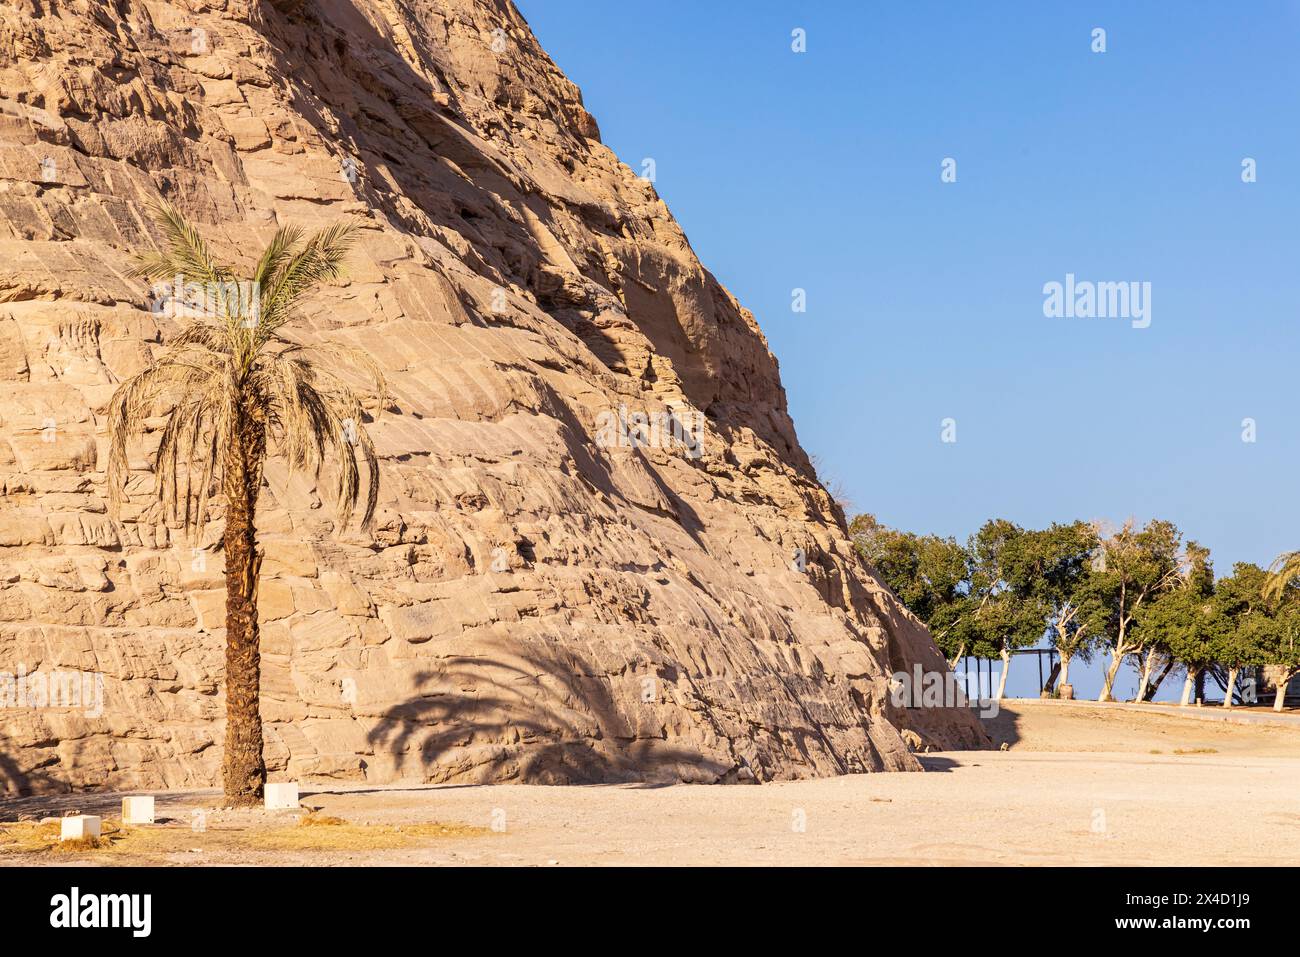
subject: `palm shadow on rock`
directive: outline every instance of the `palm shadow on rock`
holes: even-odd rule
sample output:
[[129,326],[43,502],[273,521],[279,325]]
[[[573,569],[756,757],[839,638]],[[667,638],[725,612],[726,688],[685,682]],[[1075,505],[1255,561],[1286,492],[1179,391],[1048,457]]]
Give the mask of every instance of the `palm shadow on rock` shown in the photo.
[[563,784],[699,782],[714,783],[731,779],[735,764],[698,748],[672,743],[649,703],[642,714],[636,714],[635,681],[629,678],[629,694],[616,696],[611,678],[592,669],[583,659],[557,646],[554,657],[504,650],[492,656],[452,656],[439,660],[437,668],[417,674],[418,694],[385,710],[367,737],[377,756],[386,754],[397,777],[419,777],[431,782]]

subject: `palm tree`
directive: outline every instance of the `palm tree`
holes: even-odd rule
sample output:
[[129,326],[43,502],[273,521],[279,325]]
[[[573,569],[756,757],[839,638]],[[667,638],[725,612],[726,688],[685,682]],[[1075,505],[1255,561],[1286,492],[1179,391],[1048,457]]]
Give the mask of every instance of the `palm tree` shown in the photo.
[[[334,482],[340,526],[347,526],[363,496],[362,527],[369,527],[376,508],[379,480],[374,444],[361,423],[365,413],[360,397],[321,360],[338,359],[358,365],[374,379],[379,409],[386,399],[383,377],[376,364],[358,351],[330,343],[303,344],[286,335],[285,327],[317,284],[339,276],[354,235],[351,225],[339,224],[307,237],[295,226],[278,229],[253,270],[250,281],[238,281],[234,270],[213,261],[199,232],[170,205],[160,205],[155,215],[166,241],[163,251],[140,257],[136,275],[154,283],[176,283],[172,301],[183,323],[162,354],[118,387],[109,405],[109,490],[115,515],[126,497],[128,438],[146,431],[151,416],[165,416],[154,465],[161,520],[200,540],[213,494],[223,500],[226,595],[226,680],[227,712],[223,780],[227,801],[240,805],[260,802],[265,779],[259,699],[260,665],[257,590],[261,554],[257,546],[255,512],[268,454],[281,454],[291,469],[308,469],[318,479],[327,453],[333,451],[338,470]],[[364,488],[358,458],[366,463],[367,479]]]
[[1264,596],[1274,598],[1281,598],[1290,582],[1300,579],[1300,550],[1283,554],[1277,558],[1269,570],[1269,575],[1264,586]]

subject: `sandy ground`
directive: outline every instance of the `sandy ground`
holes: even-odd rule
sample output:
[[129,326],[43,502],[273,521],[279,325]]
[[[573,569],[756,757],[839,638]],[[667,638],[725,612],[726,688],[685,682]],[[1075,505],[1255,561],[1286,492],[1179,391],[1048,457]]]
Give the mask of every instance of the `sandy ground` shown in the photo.
[[1007,703],[997,716],[983,723],[997,743],[1007,742],[1013,751],[1152,753],[1212,749],[1222,756],[1300,758],[1300,714],[1289,712],[1280,716],[1266,709],[1178,708],[1171,705],[1147,704],[1138,706],[1116,703],[1105,704],[1018,699]]
[[[22,850],[11,832],[0,832],[0,864],[52,863],[557,865],[974,864],[1300,864],[1300,726],[1218,724],[1167,714],[1046,702],[1013,702],[989,723],[991,732],[1010,750],[925,755],[928,773],[870,775],[756,786],[587,787],[441,786],[346,788],[303,786],[302,806],[363,827],[298,827],[299,812],[212,812],[217,792],[159,794],[159,825],[117,832],[111,848],[73,853]],[[71,807],[116,816],[116,795],[68,795],[8,802],[0,808],[0,820],[59,813]],[[411,825],[432,822],[453,825],[446,832],[411,831]],[[204,831],[193,830],[195,811],[204,811]]]

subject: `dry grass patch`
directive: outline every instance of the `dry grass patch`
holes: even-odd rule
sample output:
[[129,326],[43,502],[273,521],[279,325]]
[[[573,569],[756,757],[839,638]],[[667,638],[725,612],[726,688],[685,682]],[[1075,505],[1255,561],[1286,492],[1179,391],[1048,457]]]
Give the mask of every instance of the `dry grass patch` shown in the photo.
[[89,837],[65,841],[60,840],[61,822],[38,823],[32,820],[14,823],[0,824],[0,853],[72,853],[107,850],[117,841],[122,839],[122,827],[106,821],[102,822],[103,833],[99,838]]
[[0,825],[0,854],[68,855],[83,854],[103,855],[121,859],[121,863],[139,862],[167,855],[197,851],[353,851],[392,850],[426,846],[440,839],[478,837],[492,833],[486,828],[440,823],[389,824],[356,824],[329,815],[309,814],[293,823],[209,826],[201,832],[181,823],[131,827],[104,820],[102,837],[60,842],[61,823],[16,822]]
[[348,824],[345,820],[336,816],[324,815],[316,813],[310,813],[302,818],[299,822],[299,826],[338,826]]
[[251,849],[294,850],[343,850],[356,851],[397,849],[421,845],[437,839],[485,836],[491,832],[487,828],[431,823],[394,825],[386,824],[353,824],[337,818],[312,821],[309,816],[302,819],[297,826],[247,830],[240,833],[240,843]]

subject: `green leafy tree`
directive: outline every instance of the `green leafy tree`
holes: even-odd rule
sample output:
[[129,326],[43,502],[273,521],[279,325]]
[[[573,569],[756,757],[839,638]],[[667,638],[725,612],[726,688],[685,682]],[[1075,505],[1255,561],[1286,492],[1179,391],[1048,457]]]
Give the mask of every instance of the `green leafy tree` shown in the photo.
[[[1168,660],[1182,665],[1186,675],[1180,704],[1187,707],[1196,686],[1203,686],[1203,674],[1217,659],[1222,650],[1225,637],[1232,629],[1231,619],[1223,613],[1221,604],[1215,601],[1215,583],[1209,550],[1190,540],[1185,547],[1185,561],[1182,582],[1158,596],[1137,611],[1138,627],[1149,649],[1158,649],[1168,656]],[[1139,687],[1139,700],[1146,700],[1147,687]]]
[[1180,579],[1180,553],[1181,533],[1172,523],[1155,519],[1139,530],[1130,519],[1119,529],[1101,538],[1090,578],[1090,591],[1104,605],[1107,622],[1105,637],[1112,657],[1098,701],[1112,701],[1112,690],[1120,667],[1127,655],[1140,655],[1144,649],[1144,640],[1135,620],[1138,610],[1175,585]]
[[129,438],[151,429],[155,416],[163,419],[154,465],[163,520],[200,537],[214,494],[224,507],[223,551],[226,586],[226,720],[223,782],[227,802],[243,805],[259,801],[266,780],[259,703],[260,661],[257,592],[261,555],[257,543],[255,513],[268,455],[283,454],[291,469],[305,469],[318,476],[327,453],[334,452],[336,502],[341,523],[346,526],[361,501],[363,525],[369,525],[376,508],[379,478],[375,449],[362,423],[367,415],[360,398],[328,365],[332,359],[359,364],[374,376],[381,398],[385,387],[379,369],[361,354],[320,342],[310,347],[289,337],[287,327],[318,284],[339,276],[354,232],[341,224],[307,237],[294,227],[279,229],[245,280],[235,269],[214,261],[198,231],[168,205],[156,213],[166,243],[161,251],[141,258],[138,275],[155,283],[175,283],[190,319],[168,337],[167,349],[117,389],[109,404],[109,485],[115,511],[125,501]]
[[1131,657],[1139,676],[1136,701],[1152,701],[1164,679],[1180,664],[1196,687],[1198,696],[1203,693],[1204,677],[1211,660],[1191,661],[1187,656],[1195,653],[1195,646],[1187,644],[1186,630],[1198,627],[1196,615],[1209,612],[1198,604],[1211,601],[1214,591],[1214,579],[1209,550],[1189,540],[1180,555],[1178,578],[1169,588],[1138,608],[1135,618],[1135,629],[1142,639],[1142,650]]
[[1032,595],[1040,602],[1045,615],[1050,641],[1061,656],[1059,683],[1068,684],[1070,664],[1076,657],[1087,662],[1106,625],[1105,607],[1090,584],[1093,557],[1099,543],[1096,531],[1089,523],[1077,521],[1070,524],[1055,523],[1047,529],[1023,532],[1012,554],[1012,565],[1009,574],[1023,595]]
[[1285,705],[1285,691],[1291,681],[1300,671],[1300,590],[1293,589],[1282,594],[1271,615],[1258,625],[1258,644],[1277,691],[1274,701],[1274,711],[1282,711]]
[[964,636],[978,658],[1000,658],[1003,667],[996,696],[999,700],[1004,696],[1013,652],[1036,644],[1044,635],[1049,606],[1039,590],[1032,571],[1032,563],[1025,554],[1031,542],[1022,528],[1003,518],[987,521],[967,544],[969,567],[969,600],[974,609],[964,620]]
[[967,556],[964,549],[954,539],[919,535],[892,529],[880,523],[870,513],[856,516],[850,527],[855,546],[904,605],[928,627],[938,646],[953,665],[965,654],[963,621],[969,612]]
[[1273,666],[1277,692],[1274,703],[1274,710],[1280,712],[1284,709],[1285,690],[1293,678],[1300,673],[1300,602],[1292,602],[1277,611],[1271,640],[1266,646],[1266,654]]
[[[1272,624],[1270,602],[1263,594],[1267,573],[1257,565],[1250,563],[1236,563],[1232,575],[1218,580],[1215,591],[1215,600],[1230,626],[1219,642],[1216,665],[1224,670],[1224,707],[1233,708],[1239,676],[1243,670],[1252,670],[1265,664],[1268,638]],[[1247,700],[1254,701],[1254,678],[1244,691]]]
[[1300,672],[1300,550],[1281,555],[1273,564],[1263,590],[1265,596],[1273,601],[1272,623],[1260,640],[1277,688],[1274,707],[1278,712],[1284,708],[1285,690],[1292,678]]

